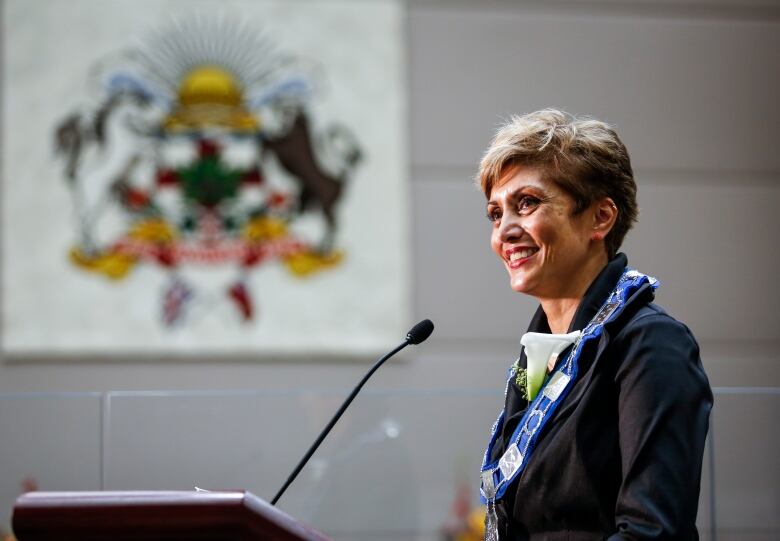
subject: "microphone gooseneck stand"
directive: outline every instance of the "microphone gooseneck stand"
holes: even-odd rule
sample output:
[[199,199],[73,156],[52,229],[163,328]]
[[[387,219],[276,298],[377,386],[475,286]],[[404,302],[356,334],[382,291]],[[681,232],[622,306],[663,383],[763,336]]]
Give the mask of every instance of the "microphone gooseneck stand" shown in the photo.
[[283,494],[300,472],[333,427],[340,418],[364,385],[374,372],[388,359],[410,344],[416,345],[427,339],[433,331],[434,325],[429,319],[425,319],[414,326],[407,334],[405,341],[378,360],[353,390],[327,425],[297,465],[283,485],[271,501],[271,505],[275,505]]

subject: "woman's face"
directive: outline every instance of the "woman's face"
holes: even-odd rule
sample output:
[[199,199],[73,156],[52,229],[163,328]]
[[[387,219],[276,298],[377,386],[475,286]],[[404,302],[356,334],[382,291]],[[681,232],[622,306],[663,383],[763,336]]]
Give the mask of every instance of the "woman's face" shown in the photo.
[[540,171],[534,168],[518,166],[507,170],[492,188],[487,206],[487,214],[493,225],[491,237],[491,247],[502,261],[510,277],[510,285],[513,290],[540,298],[562,298],[582,295],[581,284],[575,284],[578,273],[593,256],[593,212],[590,208],[574,216],[574,199],[552,182],[543,179]]

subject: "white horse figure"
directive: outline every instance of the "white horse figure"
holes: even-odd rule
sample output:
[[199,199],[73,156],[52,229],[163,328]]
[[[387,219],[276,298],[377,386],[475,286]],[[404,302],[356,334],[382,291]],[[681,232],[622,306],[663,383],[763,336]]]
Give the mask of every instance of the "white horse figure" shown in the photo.
[[118,229],[126,225],[118,221],[119,216],[107,212],[114,197],[114,189],[120,181],[144,185],[150,184],[153,178],[150,173],[154,160],[154,127],[159,120],[160,112],[138,93],[121,92],[111,96],[93,115],[75,113],[63,121],[57,128],[57,152],[66,159],[66,175],[72,191],[74,208],[78,217],[79,248],[86,253],[96,253],[107,239],[117,237]]

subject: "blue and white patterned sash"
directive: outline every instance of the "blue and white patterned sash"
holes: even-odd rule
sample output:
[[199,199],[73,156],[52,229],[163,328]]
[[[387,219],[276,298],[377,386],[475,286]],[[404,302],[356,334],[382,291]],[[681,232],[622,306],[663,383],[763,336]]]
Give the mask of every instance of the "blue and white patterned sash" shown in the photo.
[[[655,290],[658,286],[658,280],[627,267],[623,274],[603,305],[585,328],[574,344],[569,355],[564,363],[558,363],[558,367],[529,406],[514,432],[504,453],[497,461],[489,462],[493,449],[500,436],[506,412],[502,410],[492,429],[490,440],[483,459],[482,470],[481,500],[488,508],[486,540],[498,539],[495,512],[495,501],[502,498],[509,485],[525,468],[534,450],[537,440],[542,429],[571,390],[578,374],[578,361],[584,346],[588,341],[596,339],[602,334],[603,326],[616,318],[624,308],[628,299],[644,284],[649,283]],[[508,391],[511,380],[516,375],[514,370],[510,370],[505,393]]]

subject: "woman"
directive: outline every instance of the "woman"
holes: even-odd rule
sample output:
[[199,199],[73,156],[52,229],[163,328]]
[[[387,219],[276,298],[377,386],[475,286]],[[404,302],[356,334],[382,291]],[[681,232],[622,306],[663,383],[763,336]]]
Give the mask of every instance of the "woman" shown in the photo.
[[[698,345],[688,328],[652,302],[657,280],[627,267],[627,257],[617,251],[638,214],[635,184],[627,150],[611,127],[596,120],[575,118],[556,110],[544,110],[513,119],[498,132],[481,163],[477,181],[487,198],[487,215],[492,224],[491,247],[505,266],[512,290],[535,297],[541,303],[530,323],[529,332],[559,335],[528,334],[523,337],[524,348],[507,381],[505,407],[495,425],[482,468],[482,499],[487,503],[486,540],[592,540],[699,539],[695,525],[703,451],[713,397],[700,361]],[[540,391],[534,388],[526,353],[551,341],[560,346],[542,364],[547,373]]]

